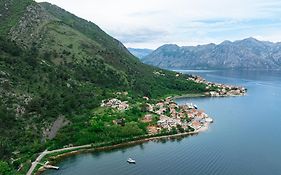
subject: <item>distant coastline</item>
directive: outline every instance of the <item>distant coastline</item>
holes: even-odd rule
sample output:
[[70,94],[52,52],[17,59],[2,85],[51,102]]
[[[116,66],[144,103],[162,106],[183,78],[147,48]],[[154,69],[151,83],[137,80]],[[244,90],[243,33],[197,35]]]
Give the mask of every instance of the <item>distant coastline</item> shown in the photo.
[[185,72],[183,73],[194,72],[199,72],[197,73],[203,72],[201,73],[208,72],[214,72],[219,71],[221,70],[213,69],[176,69],[170,68],[167,70],[171,70],[177,72],[183,72],[181,73]]

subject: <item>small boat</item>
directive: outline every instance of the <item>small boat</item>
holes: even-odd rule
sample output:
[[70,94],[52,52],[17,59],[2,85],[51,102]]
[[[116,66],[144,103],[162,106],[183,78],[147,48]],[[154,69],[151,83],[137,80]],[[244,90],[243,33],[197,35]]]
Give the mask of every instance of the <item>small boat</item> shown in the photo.
[[209,123],[213,123],[213,119],[209,117],[204,120]]
[[197,105],[193,105],[194,108],[197,109],[198,109],[198,106]]
[[127,162],[131,164],[135,164],[136,162],[134,159],[130,158],[128,158]]

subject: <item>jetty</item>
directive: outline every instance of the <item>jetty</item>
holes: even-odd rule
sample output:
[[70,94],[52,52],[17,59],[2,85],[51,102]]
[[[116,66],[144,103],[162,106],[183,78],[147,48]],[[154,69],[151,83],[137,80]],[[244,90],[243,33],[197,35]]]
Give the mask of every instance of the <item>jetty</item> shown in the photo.
[[59,170],[59,168],[60,167],[47,164],[50,162],[48,160],[45,164],[38,162],[38,164],[43,166],[44,168],[48,169],[52,169]]
[[[46,150],[39,155],[34,162],[33,161],[29,170],[26,175],[32,175],[33,172],[37,165],[40,164],[41,159],[47,155],[50,154],[59,152],[64,151],[70,151],[78,149],[89,148],[93,147],[92,146],[92,144],[86,144],[88,145],[76,146],[65,148],[59,149],[50,151]],[[44,164],[43,165],[44,167]]]
[[48,165],[44,165],[44,168],[48,169],[52,169],[59,170],[59,167],[58,166]]

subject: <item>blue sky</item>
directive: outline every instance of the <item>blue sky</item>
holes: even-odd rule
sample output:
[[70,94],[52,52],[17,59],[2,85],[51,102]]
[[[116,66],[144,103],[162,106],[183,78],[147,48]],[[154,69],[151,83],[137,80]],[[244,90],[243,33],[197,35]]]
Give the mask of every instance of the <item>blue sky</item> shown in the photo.
[[[276,42],[281,41],[281,0],[178,0],[78,0],[46,0],[46,1],[57,5],[78,16],[91,21],[95,23],[108,33],[122,42],[128,47],[143,48],[150,48],[154,49],[164,44],[171,43],[181,45],[194,45],[212,43],[219,43],[225,40],[238,40],[250,37],[254,37],[260,40],[264,40]],[[39,3],[43,0],[37,0]]]

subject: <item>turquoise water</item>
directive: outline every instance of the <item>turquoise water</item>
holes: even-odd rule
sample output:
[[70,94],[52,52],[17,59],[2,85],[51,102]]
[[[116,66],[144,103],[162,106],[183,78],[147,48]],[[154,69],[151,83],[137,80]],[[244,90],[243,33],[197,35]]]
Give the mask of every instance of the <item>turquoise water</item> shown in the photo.
[[[188,102],[192,102],[198,105],[198,107],[205,110],[214,120],[208,131],[181,139],[145,143],[127,148],[117,149],[110,151],[83,154],[67,158],[59,164],[61,170],[57,171],[48,170],[43,174],[48,175],[109,175],[113,174],[128,175],[149,175],[153,174],[166,175],[179,175],[183,174],[198,175],[280,175],[281,172],[281,72],[260,72],[250,71],[246,72],[236,71],[221,71],[187,72],[200,75],[211,81],[240,85],[244,86],[248,88],[248,95],[241,97],[208,98],[178,99],[177,102],[181,104]],[[133,157],[138,162],[134,165],[125,163],[128,157]]]

